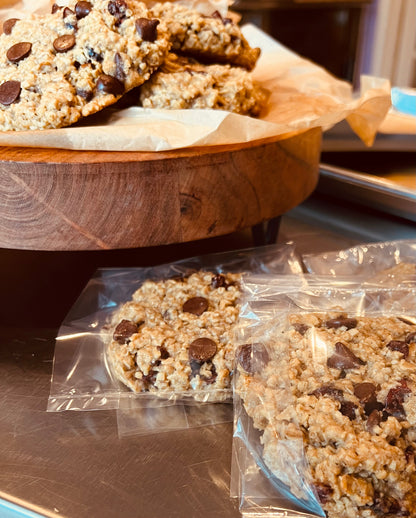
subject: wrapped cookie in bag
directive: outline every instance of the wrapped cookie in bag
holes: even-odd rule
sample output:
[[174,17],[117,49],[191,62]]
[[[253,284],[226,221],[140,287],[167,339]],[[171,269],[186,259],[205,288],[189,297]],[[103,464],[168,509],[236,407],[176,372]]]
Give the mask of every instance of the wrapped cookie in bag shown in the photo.
[[48,411],[110,409],[122,410],[126,414],[138,408],[165,408],[185,401],[189,403],[232,401],[231,379],[234,362],[233,328],[239,317],[239,301],[241,278],[248,272],[284,273],[301,274],[301,268],[293,243],[279,244],[195,257],[153,267],[99,269],[87,285],[60,328],[55,349],[54,366],[48,407]]
[[247,285],[248,297],[243,304],[236,356],[235,393],[235,429],[233,443],[232,494],[239,497],[243,515],[281,516],[284,511],[294,516],[325,516],[329,518],[374,518],[416,515],[415,481],[416,415],[416,286],[403,288],[363,287],[346,279],[334,279],[305,276],[305,284],[300,286],[296,278],[291,287],[289,278],[265,281],[258,278]]

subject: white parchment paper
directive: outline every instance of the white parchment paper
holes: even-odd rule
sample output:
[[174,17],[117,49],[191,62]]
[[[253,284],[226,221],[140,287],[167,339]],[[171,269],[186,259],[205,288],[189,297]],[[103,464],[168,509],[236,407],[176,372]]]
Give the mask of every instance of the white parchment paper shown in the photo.
[[[253,25],[246,25],[241,29],[252,47],[261,47],[262,54],[252,74],[271,93],[267,111],[258,119],[218,110],[160,110],[131,107],[123,109],[108,108],[99,113],[89,117],[71,127],[59,129],[15,132],[0,132],[0,145],[73,149],[78,150],[135,151],[162,151],[187,147],[245,143],[263,138],[282,137],[320,126],[324,131],[345,119],[366,145],[371,146],[379,128],[391,106],[390,84],[388,80],[367,76],[361,77],[361,92],[354,92],[350,84],[333,76],[323,68],[289,50]],[[18,2],[0,0],[0,21],[12,17],[22,17],[25,12],[43,12],[50,9],[51,2],[44,0],[25,0]],[[214,0],[214,4],[221,10],[224,4]]]

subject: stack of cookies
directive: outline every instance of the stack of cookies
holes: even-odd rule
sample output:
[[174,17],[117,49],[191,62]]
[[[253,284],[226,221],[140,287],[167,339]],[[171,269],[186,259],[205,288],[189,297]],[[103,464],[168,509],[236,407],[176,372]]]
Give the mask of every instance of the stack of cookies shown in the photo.
[[210,17],[173,2],[158,3],[152,6],[136,0],[101,0],[79,1],[72,0],[64,7],[54,3],[50,14],[32,15],[24,19],[9,19],[3,22],[3,32],[0,36],[1,59],[0,64],[0,130],[29,130],[65,127],[116,102],[130,91],[129,102],[148,108],[209,108],[225,110],[257,117],[267,101],[267,93],[250,76],[260,54],[260,49],[250,47],[237,24],[215,12]]

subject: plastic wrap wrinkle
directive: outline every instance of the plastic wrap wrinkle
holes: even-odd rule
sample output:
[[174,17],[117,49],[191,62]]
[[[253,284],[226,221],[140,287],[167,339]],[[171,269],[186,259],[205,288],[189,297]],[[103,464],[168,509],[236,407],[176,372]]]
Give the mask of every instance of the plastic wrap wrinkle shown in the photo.
[[[356,95],[348,82],[336,78],[321,67],[287,49],[254,25],[246,25],[241,29],[251,46],[261,48],[262,53],[253,72],[253,77],[272,93],[267,109],[259,119],[218,110],[181,110],[146,110],[136,107],[119,110],[111,107],[91,117],[72,127],[40,131],[0,132],[0,145],[31,147],[61,148],[77,150],[136,151],[161,151],[196,146],[206,146],[244,143],[266,138],[281,138],[317,127],[328,129],[345,118],[366,145],[370,146],[391,105],[389,81],[381,78],[363,76],[360,95]],[[0,9],[0,20],[22,16],[17,8],[40,12],[50,8],[44,0],[35,2],[25,2],[10,9]],[[223,2],[194,2],[196,8],[211,11],[212,7],[223,12],[227,5]]]

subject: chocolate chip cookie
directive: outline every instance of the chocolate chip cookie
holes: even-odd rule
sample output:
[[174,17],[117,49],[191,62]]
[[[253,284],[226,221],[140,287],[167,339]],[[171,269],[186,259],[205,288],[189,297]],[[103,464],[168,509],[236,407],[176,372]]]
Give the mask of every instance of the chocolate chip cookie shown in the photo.
[[174,2],[168,2],[154,4],[151,11],[154,17],[166,22],[172,41],[172,51],[193,57],[201,62],[226,63],[243,67],[249,70],[253,69],[260,55],[260,49],[251,47],[244,36],[239,26],[230,17],[223,18],[218,11],[213,12],[211,16],[205,16],[195,10]]
[[170,43],[164,23],[150,15],[145,4],[135,0],[92,0],[71,2],[65,8],[54,4],[51,14],[29,16],[24,19],[10,19],[3,22],[3,32],[0,37],[0,130],[28,130],[65,127],[116,102],[123,94],[147,80],[152,72],[163,62],[170,47]]
[[244,345],[237,349],[238,372],[236,383],[236,390],[256,428],[262,431],[263,457],[271,472],[289,475],[290,490],[298,499],[303,497],[298,473],[284,462],[284,449],[291,442],[300,444],[313,482],[313,490],[328,518],[373,518],[405,516],[415,516],[416,508],[415,473],[416,425],[416,324],[407,318],[390,316],[359,316],[340,314],[292,314],[287,325],[262,343]]
[[241,67],[232,67],[228,65],[203,65],[190,58],[179,57],[171,53],[166,61],[140,89],[139,103],[146,108],[183,109],[218,109],[255,117],[260,115],[267,102],[268,92],[253,80],[251,73]]
[[239,314],[238,299],[240,292],[240,274],[219,274],[201,271],[184,278],[159,281],[146,281],[134,294],[131,301],[125,303],[115,315],[112,324],[112,332],[108,350],[109,361],[118,379],[133,391],[139,393],[153,393],[167,398],[175,396],[190,396],[197,400],[210,401],[222,401],[230,397],[231,378],[234,356],[233,330]]

